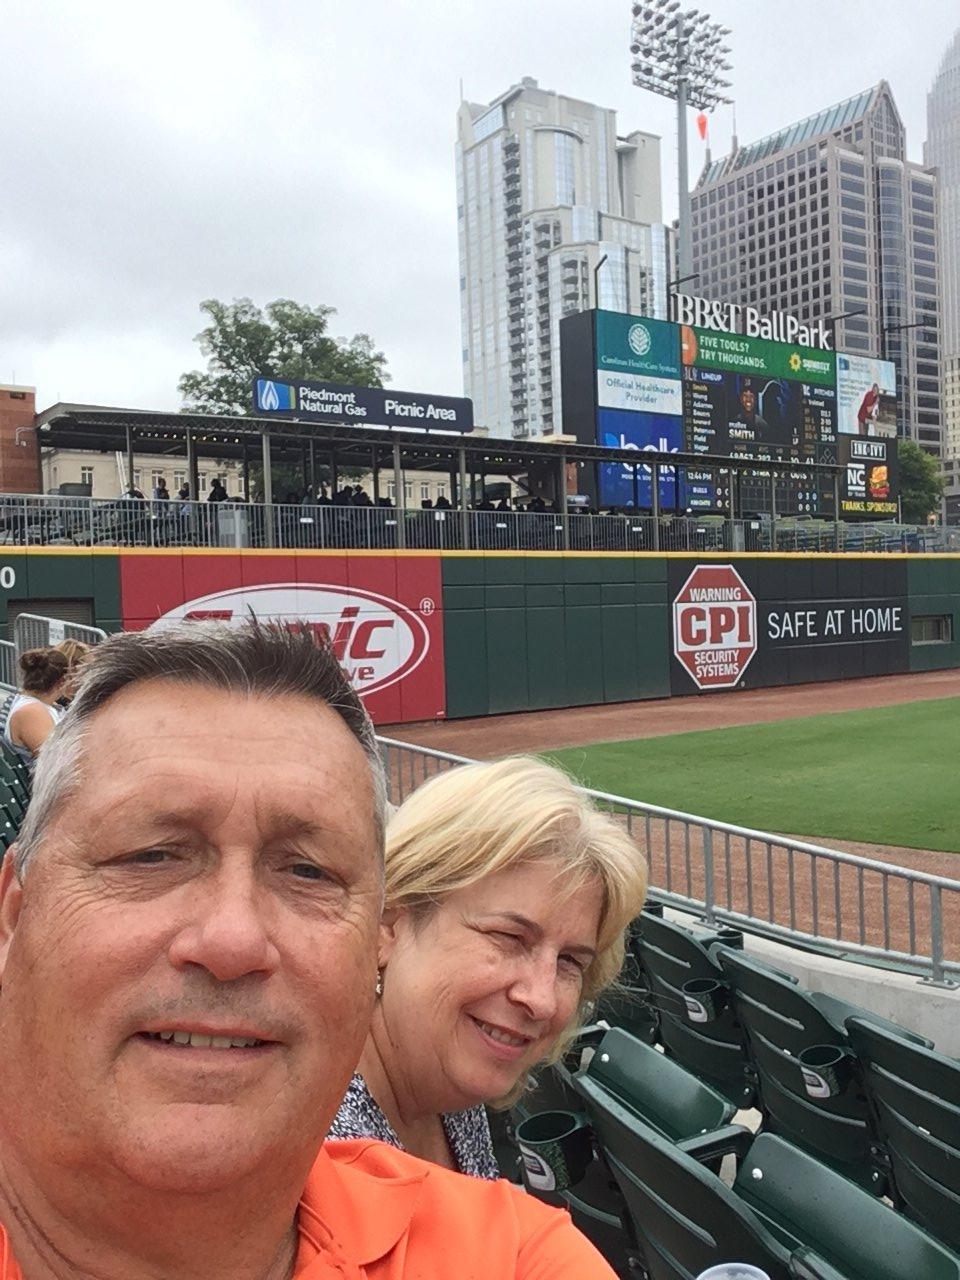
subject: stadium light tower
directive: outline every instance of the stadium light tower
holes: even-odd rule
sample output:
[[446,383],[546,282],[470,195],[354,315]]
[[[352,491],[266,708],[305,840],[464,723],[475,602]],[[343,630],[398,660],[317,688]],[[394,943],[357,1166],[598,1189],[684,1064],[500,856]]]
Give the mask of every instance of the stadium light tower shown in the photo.
[[679,278],[692,275],[692,236],[689,186],[686,112],[689,105],[704,111],[732,100],[724,94],[732,84],[721,76],[731,70],[730,50],[724,41],[731,31],[695,9],[682,10],[679,0],[648,0],[632,5],[631,45],[633,84],[674,100],[677,104],[679,211]]

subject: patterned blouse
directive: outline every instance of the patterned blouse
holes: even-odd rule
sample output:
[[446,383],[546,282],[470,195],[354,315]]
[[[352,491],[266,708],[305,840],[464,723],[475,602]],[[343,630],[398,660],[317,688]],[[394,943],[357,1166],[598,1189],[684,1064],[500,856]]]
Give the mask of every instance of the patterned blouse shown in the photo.
[[[444,1131],[458,1169],[463,1174],[494,1180],[502,1176],[496,1163],[488,1121],[482,1104],[466,1110],[442,1115]],[[333,1139],[369,1137],[382,1141],[402,1150],[403,1146],[383,1112],[370,1093],[362,1076],[355,1073],[328,1134]]]

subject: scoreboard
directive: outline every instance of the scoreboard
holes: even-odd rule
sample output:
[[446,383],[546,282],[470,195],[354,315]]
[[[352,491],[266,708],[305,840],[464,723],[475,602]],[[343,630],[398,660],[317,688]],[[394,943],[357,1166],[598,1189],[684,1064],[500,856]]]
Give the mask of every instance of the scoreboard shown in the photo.
[[836,357],[832,352],[800,347],[789,347],[781,343],[683,326],[680,330],[684,387],[683,410],[690,452],[751,459],[802,462],[827,461],[822,455],[836,445]]
[[[814,515],[833,508],[833,479],[804,472],[800,466],[848,466],[849,435],[878,436],[895,433],[895,369],[890,363],[836,354],[832,350],[722,330],[599,310],[564,317],[560,323],[563,430],[581,440],[627,450],[687,453],[712,458],[712,465],[667,467],[661,459],[659,500],[663,509],[727,512],[730,506],[729,475],[715,461],[727,457],[758,464],[756,471],[739,470],[736,507],[743,511],[769,509],[771,481],[763,463],[797,464],[799,470],[779,473],[776,483],[777,510],[783,514]],[[649,507],[652,499],[651,468],[622,462],[600,465],[598,501],[601,506]],[[876,492],[852,498],[843,511],[876,515],[895,509],[893,492],[880,492],[896,480],[893,441],[881,463],[874,463]],[[800,336],[814,342],[815,331],[801,327]]]

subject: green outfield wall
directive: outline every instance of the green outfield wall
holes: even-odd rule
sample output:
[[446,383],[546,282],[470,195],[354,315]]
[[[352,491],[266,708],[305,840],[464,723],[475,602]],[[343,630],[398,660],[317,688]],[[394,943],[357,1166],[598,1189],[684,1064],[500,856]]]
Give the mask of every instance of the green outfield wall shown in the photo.
[[0,637],[9,637],[19,612],[45,613],[117,631],[179,621],[237,621],[251,614],[312,628],[330,638],[377,724],[576,706],[960,667],[960,555],[768,555],[527,553],[392,551],[139,550],[12,548],[0,554]]

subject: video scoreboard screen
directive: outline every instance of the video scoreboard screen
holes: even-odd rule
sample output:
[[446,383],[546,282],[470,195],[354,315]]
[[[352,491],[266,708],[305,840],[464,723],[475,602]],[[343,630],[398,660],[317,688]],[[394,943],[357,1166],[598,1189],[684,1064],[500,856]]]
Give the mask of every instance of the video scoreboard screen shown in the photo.
[[[600,310],[563,318],[561,322],[561,363],[564,430],[578,438],[624,450],[659,453],[659,501],[662,509],[726,512],[730,507],[729,476],[716,460],[727,458],[757,462],[757,471],[739,471],[736,509],[770,509],[770,477],[763,463],[848,467],[850,437],[894,437],[896,430],[895,368],[892,364],[794,343]],[[602,507],[649,508],[652,504],[652,469],[638,460],[600,465],[598,501]],[[813,476],[800,469],[778,476],[776,506],[781,514],[814,515],[833,507],[833,475]],[[868,472],[862,485],[852,483],[846,513],[876,516],[894,509],[895,466],[888,455]],[[671,467],[661,459],[666,452],[710,456],[713,465]]]
[[683,326],[681,333],[684,390],[683,409],[689,452],[784,462],[826,461],[822,447],[835,448],[837,431],[834,353],[782,344]]

